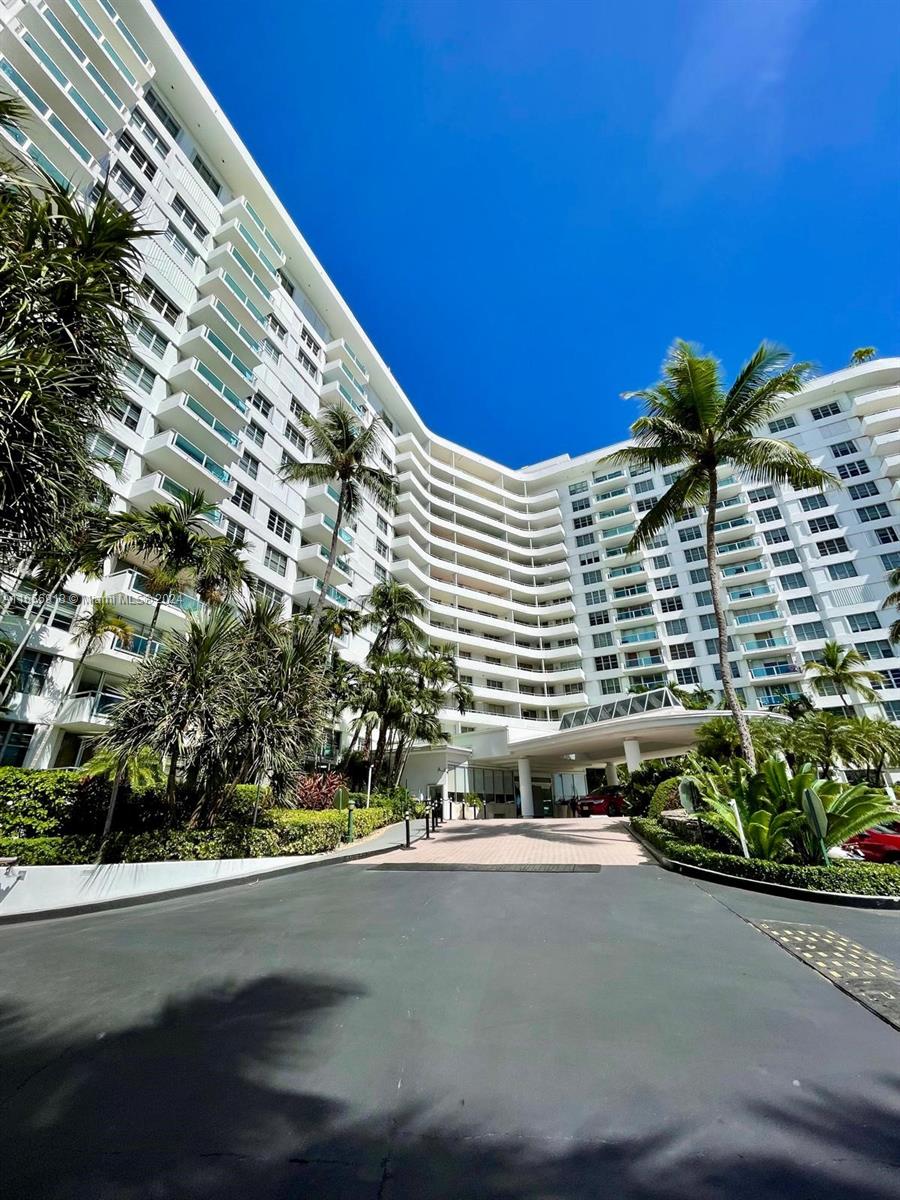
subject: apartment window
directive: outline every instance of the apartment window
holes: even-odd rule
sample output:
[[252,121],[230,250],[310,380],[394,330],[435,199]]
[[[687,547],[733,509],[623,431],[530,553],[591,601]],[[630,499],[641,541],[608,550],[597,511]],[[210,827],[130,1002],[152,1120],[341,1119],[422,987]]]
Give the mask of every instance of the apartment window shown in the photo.
[[686,563],[705,561],[707,556],[705,547],[699,546],[685,549],[684,555]]
[[260,350],[264,357],[277,364],[281,358],[281,352],[275,344],[265,336],[260,344]]
[[656,503],[655,498],[644,498],[636,502],[637,511],[642,514],[651,510]]
[[245,544],[246,534],[244,527],[229,517],[225,516],[222,525],[223,534],[232,547],[239,548]]
[[748,496],[750,503],[754,504],[764,502],[775,498],[775,492],[773,488],[768,486],[749,491]]
[[380,459],[384,468],[390,471],[393,469],[393,464],[391,459],[387,453],[383,449],[380,453]]
[[759,510],[756,515],[758,520],[762,523],[768,523],[782,519],[780,511],[777,505],[764,508]]
[[788,607],[791,614],[795,616],[811,614],[816,612],[817,608],[815,600],[812,596],[791,597],[788,601]]
[[845,457],[850,454],[858,453],[858,449],[855,441],[851,439],[842,441],[832,444],[829,448],[833,457],[838,458]]
[[610,620],[610,615],[608,611],[602,610],[594,610],[589,613],[589,625],[594,626],[609,624]]
[[795,638],[800,641],[824,639],[826,636],[826,631],[824,625],[821,621],[813,621],[811,622],[801,623],[794,626],[794,632]]
[[618,669],[619,665],[618,657],[614,654],[610,655],[605,655],[595,656],[594,661],[596,671],[605,671]]
[[244,431],[244,437],[259,447],[263,447],[265,440],[265,430],[256,422],[251,420]]
[[890,544],[900,540],[900,536],[893,527],[883,527],[872,531],[876,539],[876,543],[882,545]]
[[287,451],[283,449],[282,452],[280,464],[280,470],[283,472],[289,471],[298,465],[297,460],[292,457]]
[[796,428],[797,423],[794,415],[785,415],[770,422],[768,426],[770,433],[777,434]]
[[577,517],[574,521],[574,529],[583,529],[588,528],[593,525],[593,515],[587,515],[585,516]]
[[698,668],[694,666],[675,669],[676,682],[681,685],[698,685],[700,681]]
[[668,637],[683,635],[688,633],[688,625],[686,619],[679,618],[675,620],[665,622],[665,630]]
[[585,480],[569,484],[568,491],[570,496],[577,495],[586,492],[589,486],[588,481]]
[[635,479],[647,474],[650,472],[650,467],[646,466],[641,467],[634,467],[630,469],[629,473],[630,479]]
[[21,767],[24,761],[32,738],[34,726],[25,722],[1,721],[0,726],[0,766],[10,766]]
[[244,485],[238,483],[231,498],[232,503],[241,510],[249,515],[252,512],[253,498],[251,491]]
[[592,644],[594,649],[611,647],[613,644],[612,634],[606,631],[592,634]]
[[801,509],[805,512],[809,512],[827,507],[828,502],[825,496],[821,492],[813,495],[801,498],[800,503]]
[[790,565],[799,563],[799,557],[796,550],[792,548],[784,550],[773,552],[772,557],[773,564],[777,567]]
[[662,613],[669,613],[679,611],[684,608],[681,596],[670,597],[668,596],[660,599],[660,605]]
[[585,585],[593,585],[602,581],[602,571],[599,569],[594,569],[583,573],[583,581]]
[[53,656],[42,652],[26,649],[20,656],[16,666],[18,677],[16,690],[27,695],[40,695],[43,691],[47,679],[48,673],[53,661]]
[[859,519],[862,523],[866,523],[881,519],[885,519],[891,515],[887,503],[879,503],[879,504],[861,507],[857,512]]
[[653,569],[658,570],[664,570],[671,566],[671,562],[669,554],[655,555],[651,559]]
[[104,432],[98,431],[88,439],[88,450],[95,458],[104,460],[116,470],[120,470],[124,467],[127,457],[127,448]]
[[125,198],[137,206],[143,204],[146,194],[144,190],[122,166],[120,162],[116,162],[111,172],[111,178]]
[[808,586],[803,572],[793,572],[782,576],[776,577],[776,581],[781,588],[786,591],[798,590]]
[[138,427],[142,410],[140,406],[123,397],[119,397],[114,400],[114,412],[116,419],[128,429],[136,431]]
[[184,202],[180,196],[176,194],[172,200],[172,206],[174,211],[184,225],[201,243],[209,236],[209,232],[206,228]]
[[892,571],[900,568],[900,552],[896,551],[883,555],[879,556],[883,567],[888,571]]
[[378,530],[382,533],[387,534],[389,529],[387,521],[381,514],[376,514],[376,523]]
[[583,547],[595,543],[595,533],[593,532],[576,535],[576,547]]
[[712,604],[712,590],[704,590],[694,594],[694,602],[699,607],[705,607]]
[[201,179],[207,186],[214,196],[218,197],[221,190],[221,184],[203,160],[199,154],[195,154],[192,163],[194,168]]
[[690,570],[690,582],[693,584],[699,584],[708,582],[710,577],[708,567],[703,567]]
[[153,90],[148,90],[144,96],[144,101],[148,107],[152,111],[172,137],[177,139],[181,132],[180,126],[171,115],[166,107]]
[[170,151],[170,147],[154,127],[146,116],[139,108],[135,108],[131,115],[131,124],[138,129],[147,140],[162,157],[166,157]]
[[895,722],[900,721],[900,701],[896,700],[887,700],[882,702],[882,707],[886,718]]
[[[707,654],[713,655],[718,653],[718,638],[705,639],[705,648]],[[734,642],[732,637],[728,636],[726,640],[727,648],[728,652],[734,652]],[[763,637],[772,636],[764,634],[759,636]]]
[[186,240],[170,222],[162,234],[170,244],[175,255],[191,266],[196,262],[197,254]]
[[674,482],[680,478],[684,471],[677,470],[664,474],[663,479],[664,485],[667,487],[671,486]]
[[261,414],[264,419],[270,419],[273,409],[273,404],[261,392],[257,391],[250,396],[250,404]]
[[822,517],[814,518],[808,522],[809,530],[810,534],[817,534],[837,529],[840,527],[837,519],[833,514],[829,514]]
[[601,694],[606,695],[617,695],[624,692],[624,687],[618,678],[608,678],[599,680],[600,686]]
[[[304,326],[301,331],[301,340],[313,353],[318,358],[321,354],[321,347],[318,341],[312,335],[308,329]],[[385,422],[387,425],[389,420],[385,414]],[[294,290],[291,290],[291,296]]]
[[381,539],[376,539],[376,553],[383,558],[388,558],[388,545]]
[[645,494],[653,490],[655,485],[653,479],[647,479],[639,482],[634,485],[634,490],[635,494]]
[[299,348],[297,354],[299,363],[302,368],[314,381],[318,381],[319,377],[318,367],[314,361]]
[[572,502],[571,508],[573,512],[583,511],[590,508],[591,502],[590,497],[583,497]]
[[690,526],[678,530],[679,539],[681,543],[686,543],[692,541],[699,540],[702,535],[700,527],[696,526]]
[[162,358],[169,345],[169,341],[156,331],[154,327],[140,317],[132,313],[126,320],[126,328],[139,342],[157,358]]
[[767,544],[772,545],[783,543],[789,540],[789,535],[784,527],[777,528],[763,531],[764,538]]
[[833,401],[826,404],[810,409],[813,420],[818,421],[839,415],[842,411],[839,402]]
[[293,298],[295,289],[293,284],[283,271],[279,269],[277,273],[282,287],[288,295],[289,297]]
[[275,573],[281,576],[285,576],[288,562],[287,555],[271,546],[267,546],[264,558],[264,562],[266,566]]
[[874,612],[861,612],[863,613],[850,614],[847,619],[851,631],[857,633],[880,629],[881,625],[878,613]]
[[147,179],[152,182],[158,170],[155,165],[126,130],[122,130],[118,139],[118,145]]
[[245,450],[241,456],[239,463],[239,467],[252,479],[257,479],[260,465],[259,460]]
[[716,628],[716,618],[715,613],[704,613],[699,616],[700,627],[704,631],[708,631]]
[[860,476],[870,473],[870,469],[865,460],[859,459],[837,464],[837,473],[842,480]]
[[307,446],[306,440],[302,433],[295,425],[288,421],[285,425],[285,437],[295,448],[305,453]]
[[848,493],[851,499],[858,500],[869,498],[878,494],[878,487],[876,483],[870,480],[859,484],[851,485],[848,489]]
[[820,557],[826,557],[837,554],[849,552],[850,548],[845,538],[839,537],[840,538],[827,539],[821,542],[815,543]]
[[282,605],[284,604],[286,598],[285,593],[271,584],[262,580],[257,577],[252,577],[252,588],[259,594],[267,597]]
[[894,657],[894,650],[890,642],[886,640],[872,640],[870,641],[856,643],[855,648],[860,655],[868,660],[875,659],[888,659]]
[[146,394],[150,394],[157,377],[155,373],[148,369],[137,359],[130,357],[123,362],[121,372],[130,383]]
[[607,597],[605,589],[595,589],[585,593],[585,606],[592,606],[606,603]]
[[275,316],[270,313],[266,318],[266,322],[268,327],[280,340],[284,341],[287,336],[287,329],[279,322]]
[[683,660],[695,657],[696,653],[694,644],[690,642],[672,644],[670,648],[670,654],[673,660]]
[[659,591],[669,591],[678,588],[678,580],[676,575],[671,574],[658,577],[654,582],[655,588]]
[[181,310],[157,287],[146,277],[140,281],[138,288],[146,302],[169,323],[174,325],[182,314]]
[[273,509],[270,508],[267,521],[267,528],[282,540],[291,543],[294,532],[294,526],[282,516]]
[[888,669],[881,672],[884,687],[896,688],[900,687],[900,669]]
[[842,580],[856,577],[858,573],[855,564],[851,561],[844,561],[837,564],[829,564],[827,568],[829,575],[832,580]]
[[602,557],[600,550],[593,550],[579,555],[579,562],[581,566],[589,565],[600,561]]
[[380,563],[376,562],[374,565],[374,574],[378,582],[385,582],[387,578],[387,569]]

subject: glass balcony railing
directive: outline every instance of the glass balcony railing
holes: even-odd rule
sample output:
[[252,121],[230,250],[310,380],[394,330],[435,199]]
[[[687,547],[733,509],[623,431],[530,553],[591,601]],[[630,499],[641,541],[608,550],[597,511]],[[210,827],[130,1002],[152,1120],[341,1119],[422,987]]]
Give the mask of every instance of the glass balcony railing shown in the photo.
[[234,447],[239,446],[239,436],[217,419],[198,401],[193,396],[187,395],[183,403],[183,407],[187,408],[212,430]]
[[84,114],[102,136],[106,136],[109,132],[108,126],[102,120],[92,107],[70,81],[53,59],[27,30],[22,33],[22,39],[25,44],[60,86],[69,98]]
[[339,382],[338,389],[341,395],[359,416],[365,416],[365,408],[357,402],[351,395],[345,386]]
[[[348,561],[339,557],[335,558],[335,565],[342,571],[347,574],[351,574],[351,568]],[[326,562],[329,557],[329,551],[323,547],[319,547],[319,554]]]
[[763,568],[762,560],[755,560],[750,562],[745,562],[723,567],[722,572],[723,577],[729,578],[753,572]]
[[659,654],[644,654],[640,655],[628,656],[626,660],[626,668],[630,669],[642,667],[663,665],[663,657]]
[[640,628],[627,631],[621,633],[619,639],[621,644],[625,645],[657,640],[659,635],[655,628]]
[[238,373],[250,383],[254,382],[253,372],[227,345],[222,338],[209,328],[205,326],[203,330],[203,336],[232,366]]
[[740,625],[744,625],[779,619],[779,614],[775,608],[767,608],[766,609],[752,610],[734,615],[735,624]]
[[229,254],[236,262],[251,280],[263,296],[268,300],[271,296],[270,288],[266,284],[257,274],[252,267],[247,261],[233,245],[229,244]]
[[257,240],[242,222],[238,220],[237,225],[240,232],[247,243],[253,250],[265,267],[273,276],[277,277],[277,269],[271,262],[261,248]]
[[774,648],[785,647],[791,645],[790,639],[785,636],[774,636],[765,638],[753,638],[749,639],[743,643],[745,650],[751,651]]
[[[187,488],[168,477],[169,476],[161,475],[160,488],[177,499],[184,500],[189,496],[189,492]],[[205,515],[205,519],[216,525],[222,524],[224,518],[222,513],[217,509],[211,508]]]
[[126,645],[119,636],[114,636],[112,643],[112,648],[135,657],[153,657],[162,649],[162,644],[157,640],[149,640],[145,635],[133,634]]
[[336,502],[340,502],[340,495],[338,491],[331,485],[326,485],[326,490],[328,495]]
[[72,10],[125,80],[134,88],[137,83],[136,77],[125,64],[121,57],[115,50],[100,29],[89,15],[79,0],[66,0],[68,7]]
[[629,524],[615,527],[601,531],[601,538],[605,540],[620,536],[633,534],[634,526]]
[[259,343],[249,332],[221,299],[213,297],[213,306],[229,326],[253,351],[258,353],[260,348]]
[[761,705],[765,707],[775,707],[790,701],[802,699],[803,694],[801,691],[793,690],[786,690],[775,692],[762,692],[758,694],[758,699]]
[[217,392],[242,414],[247,412],[247,404],[235,392],[221,381],[210,368],[198,360],[194,368],[199,375]]
[[746,517],[739,517],[726,521],[715,524],[715,534],[739,527],[751,525],[750,520]]
[[49,9],[45,9],[41,14],[46,22],[63,43],[72,55],[81,65],[93,81],[117,110],[125,116],[128,112],[128,107],[108,83],[90,60],[88,56],[71,36],[53,12]]
[[758,539],[752,537],[733,542],[720,544],[717,548],[717,554],[719,556],[752,548],[758,548],[760,544]]
[[765,583],[749,586],[728,588],[728,596],[730,600],[741,600],[756,597],[772,596],[776,594],[773,589]]
[[[350,546],[353,546],[354,542],[353,536],[346,530],[341,528],[339,532],[340,539]],[[327,528],[332,530],[336,527],[334,519],[327,515],[323,515],[322,519]]]
[[111,18],[122,35],[142,63],[149,65],[150,61],[146,53],[129,28],[119,15],[109,0],[99,0],[100,4]]
[[613,568],[608,571],[607,576],[608,579],[618,578],[638,573],[645,570],[644,564],[636,563],[625,566]]
[[750,668],[750,676],[755,679],[781,676],[797,672],[798,668],[792,662],[783,662],[781,663],[767,663],[760,665],[754,666]]
[[[199,613],[202,609],[202,604],[198,599],[185,593],[175,592],[166,592],[164,602],[172,607],[176,607],[187,613]],[[150,587],[150,582],[147,576],[139,571],[135,570],[130,572],[130,590],[142,595],[155,602],[158,598],[156,590]]]
[[253,207],[248,200],[244,197],[243,205],[254,223],[272,248],[282,260],[285,256],[280,245],[269,231]]
[[20,95],[44,118],[46,122],[66,143],[81,161],[88,165],[93,163],[93,158],[88,150],[18,71],[5,57],[0,57],[0,69]]
[[342,361],[339,365],[340,369],[349,381],[352,387],[365,399],[367,396],[367,391],[364,386],[359,383],[353,374]]
[[248,310],[257,320],[262,325],[266,325],[266,317],[248,296],[245,291],[229,272],[223,270],[223,277],[224,281],[231,291],[245,306]]
[[202,468],[221,482],[227,485],[232,482],[232,476],[228,471],[208,455],[203,452],[181,434],[175,432],[170,440],[175,447],[194,461]]
[[[326,590],[327,596],[341,606],[346,605],[349,601],[348,597],[330,584]],[[322,580],[315,579],[315,584],[316,588],[321,591],[322,587]]]

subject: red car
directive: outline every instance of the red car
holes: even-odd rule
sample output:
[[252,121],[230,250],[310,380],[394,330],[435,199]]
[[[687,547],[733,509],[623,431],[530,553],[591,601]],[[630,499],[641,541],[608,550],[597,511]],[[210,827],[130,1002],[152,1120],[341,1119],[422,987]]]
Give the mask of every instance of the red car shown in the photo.
[[866,860],[879,863],[900,863],[900,822],[894,822],[889,825],[879,825],[848,840],[847,845],[857,848]]
[[614,816],[622,815],[626,811],[627,803],[623,794],[619,789],[607,787],[596,790],[588,795],[577,800],[577,807],[579,815],[586,817],[595,815]]

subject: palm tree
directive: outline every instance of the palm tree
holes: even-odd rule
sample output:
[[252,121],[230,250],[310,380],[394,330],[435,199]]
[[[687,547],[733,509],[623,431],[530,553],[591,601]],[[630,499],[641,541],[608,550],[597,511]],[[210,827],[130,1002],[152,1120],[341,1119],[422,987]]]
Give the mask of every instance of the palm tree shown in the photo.
[[881,672],[865,667],[866,660],[856,649],[842,647],[837,641],[828,641],[822,648],[819,659],[804,664],[804,671],[813,677],[813,685],[821,696],[835,692],[840,695],[845,707],[853,709],[847,692],[853,691],[868,702],[878,702],[878,697],[871,684],[882,682]]
[[107,779],[111,784],[110,798],[100,842],[107,838],[111,829],[121,783],[126,780],[132,793],[146,792],[161,787],[165,779],[161,760],[157,754],[145,747],[124,756],[102,747],[98,747],[83,768],[86,777]]
[[[895,608],[900,606],[900,567],[890,572],[888,576],[888,581],[892,590],[886,598],[882,606],[884,608]],[[896,618],[889,627],[889,637],[892,642],[900,641],[900,618]]]
[[96,598],[91,601],[90,607],[80,613],[72,623],[71,632],[74,639],[83,648],[74,670],[68,691],[74,691],[87,655],[96,652],[103,644],[106,635],[111,634],[116,636],[126,650],[130,647],[133,634],[132,628],[111,602],[104,598]]
[[867,781],[871,787],[880,787],[883,783],[885,769],[900,767],[900,728],[893,722],[881,718],[857,717],[852,722],[856,731],[855,743],[851,755],[850,761],[865,771]]
[[835,765],[853,762],[861,748],[860,731],[854,718],[822,710],[813,710],[786,728],[784,736],[784,748],[789,759],[795,763],[814,762],[824,778],[831,779]]
[[139,555],[150,563],[150,589],[157,597],[147,639],[153,639],[164,597],[173,590],[193,583],[202,601],[214,604],[235,593],[243,580],[243,563],[231,543],[223,535],[213,535],[208,532],[206,519],[215,509],[200,489],[187,493],[172,503],[154,503],[145,511],[133,510],[115,515],[101,543],[106,553]]
[[878,350],[872,346],[866,346],[855,349],[851,354],[850,361],[850,366],[860,365],[875,358]]
[[796,488],[841,486],[835,477],[815,466],[806,453],[787,441],[759,435],[759,430],[779,412],[783,398],[801,390],[809,370],[806,364],[790,364],[790,356],[783,350],[762,342],[726,391],[719,362],[681,339],[672,345],[662,368],[662,379],[650,388],[627,395],[642,402],[646,411],[631,426],[634,444],[607,457],[604,463],[652,469],[682,467],[677,479],[641,520],[628,548],[632,553],[653,539],[660,530],[700,504],[706,507],[706,548],[710,585],[718,635],[718,652],[725,699],[735,718],[745,759],[753,770],[755,757],[747,720],[736,693],[728,654],[726,624],[715,538],[720,467],[736,469],[748,480],[792,485]]
[[426,638],[424,632],[416,622],[425,619],[426,607],[420,596],[411,588],[391,578],[375,586],[366,601],[364,611],[359,621],[359,629],[375,628],[376,633],[369,655],[375,658],[394,649],[409,649],[422,645]]
[[321,589],[313,611],[313,621],[318,621],[324,602],[337,553],[343,519],[357,515],[361,505],[363,492],[368,492],[383,508],[392,509],[396,494],[396,479],[393,474],[374,465],[380,449],[381,418],[375,417],[367,428],[355,420],[342,403],[324,405],[317,418],[303,411],[300,419],[308,435],[315,460],[307,462],[290,462],[281,471],[286,481],[319,484],[335,482],[339,485],[337,515],[331,537],[329,553]]

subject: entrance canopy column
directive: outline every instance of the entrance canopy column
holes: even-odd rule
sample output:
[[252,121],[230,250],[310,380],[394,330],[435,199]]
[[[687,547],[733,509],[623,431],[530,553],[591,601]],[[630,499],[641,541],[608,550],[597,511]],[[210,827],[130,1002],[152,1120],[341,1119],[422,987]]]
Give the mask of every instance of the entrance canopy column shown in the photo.
[[534,816],[534,810],[530,759],[521,757],[517,762],[518,777],[521,806],[521,814],[523,818]]
[[618,785],[619,781],[617,766],[615,762],[607,762],[605,765],[605,771],[606,783],[611,786]]
[[640,767],[642,760],[640,745],[637,739],[627,739],[623,741],[623,748],[627,767],[630,774]]

